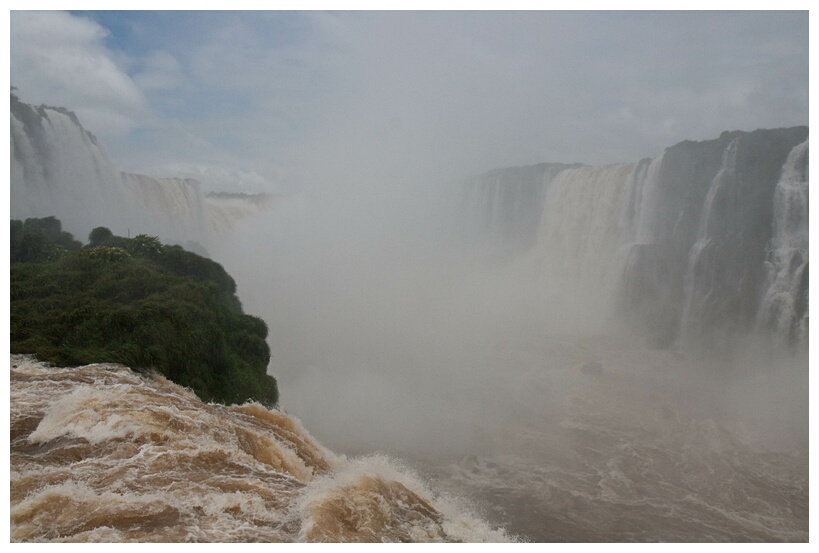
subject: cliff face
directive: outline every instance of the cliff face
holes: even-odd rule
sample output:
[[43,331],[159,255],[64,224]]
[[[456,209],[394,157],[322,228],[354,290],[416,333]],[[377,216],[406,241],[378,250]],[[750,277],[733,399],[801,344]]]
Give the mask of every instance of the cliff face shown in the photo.
[[181,243],[195,242],[207,246],[219,232],[229,227],[234,221],[257,212],[264,205],[247,201],[242,209],[204,196],[198,183],[188,179],[157,179],[142,175],[122,173],[116,169],[95,137],[83,127],[75,115],[65,109],[25,104],[11,95],[11,217],[16,219],[55,216],[62,220],[66,230],[79,237],[86,237],[93,227],[106,226],[119,235],[135,235],[141,233],[160,236],[163,240]]
[[[778,341],[794,343],[806,338],[806,310],[800,308],[801,300],[795,297],[788,324],[776,329],[763,322],[770,317],[771,306],[765,300],[782,270],[775,267],[790,263],[775,253],[782,248],[776,229],[783,226],[782,204],[799,198],[783,198],[776,192],[789,182],[799,181],[796,187],[804,190],[804,203],[800,206],[792,205],[790,217],[800,220],[794,225],[807,227],[807,155],[790,159],[792,151],[807,151],[808,128],[794,128],[739,133],[725,133],[716,140],[698,143],[684,142],[668,149],[660,159],[656,177],[647,182],[644,189],[644,218],[639,223],[638,240],[629,269],[622,280],[627,296],[623,306],[648,331],[655,320],[644,311],[662,303],[665,312],[662,316],[665,331],[684,344],[694,344],[708,349],[719,348],[733,337],[756,330],[773,331]],[[795,273],[807,272],[808,246],[806,237],[787,257],[799,259]],[[803,296],[806,304],[807,292],[794,290],[794,296]],[[637,283],[648,283],[649,291]]]
[[685,345],[720,350],[738,336],[752,332],[766,334],[779,344],[807,344],[808,201],[808,128],[796,128],[723,133],[718,139],[700,142],[683,142],[667,149],[661,157],[637,163],[604,167],[565,167],[550,175],[553,165],[543,165],[524,169],[535,174],[528,181],[540,183],[537,195],[521,187],[520,168],[494,172],[466,185],[469,219],[493,214],[484,231],[494,241],[511,242],[528,254],[544,277],[544,284],[598,302],[601,311],[627,320],[657,346]]

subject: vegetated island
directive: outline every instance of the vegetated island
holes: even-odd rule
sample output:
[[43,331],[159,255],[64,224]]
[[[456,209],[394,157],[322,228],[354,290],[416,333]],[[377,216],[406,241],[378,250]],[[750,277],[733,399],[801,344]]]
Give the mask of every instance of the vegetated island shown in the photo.
[[138,371],[155,371],[176,383],[190,388],[204,401],[232,404],[253,400],[272,408],[278,404],[277,380],[265,373],[271,353],[265,340],[269,329],[263,320],[243,313],[234,280],[218,263],[174,245],[164,245],[155,237],[142,234],[129,239],[117,236],[103,226],[92,230],[86,247],[74,239],[54,216],[40,219],[11,220],[10,317],[11,353],[34,354],[39,360],[69,367],[100,362],[120,363]]

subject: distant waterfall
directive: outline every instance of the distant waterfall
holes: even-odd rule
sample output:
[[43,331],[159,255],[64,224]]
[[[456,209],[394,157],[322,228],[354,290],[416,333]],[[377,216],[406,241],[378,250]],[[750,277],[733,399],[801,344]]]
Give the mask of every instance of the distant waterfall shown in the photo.
[[17,219],[54,215],[62,221],[64,228],[84,242],[93,227],[106,226],[116,234],[124,236],[142,233],[159,236],[164,241],[186,244],[195,243],[205,246],[240,219],[255,213],[264,207],[265,202],[248,199],[211,199],[204,196],[197,181],[175,178],[157,179],[141,175],[119,173],[95,137],[84,129],[75,115],[66,109],[24,104],[11,95],[11,217]]
[[[94,226],[108,226],[117,231],[124,231],[133,220],[128,212],[129,200],[121,184],[120,174],[113,166],[93,135],[83,129],[73,114],[59,108],[34,107],[21,103],[12,94],[11,101],[11,217],[20,219],[56,215],[63,220],[64,227],[84,238]],[[90,213],[94,215],[98,223],[89,220]]]
[[[478,216],[489,222],[484,233],[511,237],[533,235],[525,263],[534,263],[543,286],[597,311],[599,319],[612,318],[633,327],[653,344],[661,347],[678,346],[712,351],[729,349],[737,336],[757,331],[775,335],[780,343],[796,344],[807,337],[808,211],[808,128],[798,128],[723,133],[718,139],[701,142],[686,141],[669,148],[657,159],[606,167],[562,166],[546,179],[539,196],[521,188],[518,168],[496,171],[466,185],[473,203],[479,197],[479,206],[467,204],[470,220]],[[525,211],[540,208],[539,218]]]
[[774,193],[774,212],[773,231],[768,258],[766,262],[767,274],[766,292],[760,308],[757,322],[762,328],[773,330],[775,335],[785,338],[790,343],[806,344],[808,336],[808,268],[809,257],[808,242],[808,201],[809,193],[808,140],[793,149],[786,162]]
[[155,179],[142,175],[122,173],[122,181],[132,206],[136,207],[144,214],[143,225],[146,227],[166,230],[171,221],[176,235],[191,240],[195,237],[209,238],[210,233],[204,196],[198,182],[188,179]]
[[487,239],[495,250],[515,251],[534,245],[547,191],[555,176],[572,165],[548,163],[537,165],[496,170],[470,179],[464,190],[464,201],[469,219],[468,230],[473,237],[481,237]]
[[611,296],[610,290],[621,271],[622,257],[622,235],[628,230],[622,228],[624,209],[629,188],[633,188],[638,166],[633,164],[604,167],[583,167],[565,170],[555,178],[546,197],[537,243],[537,256],[542,272],[550,277],[549,282],[565,290],[577,291],[582,290],[587,294],[593,290],[600,302]]

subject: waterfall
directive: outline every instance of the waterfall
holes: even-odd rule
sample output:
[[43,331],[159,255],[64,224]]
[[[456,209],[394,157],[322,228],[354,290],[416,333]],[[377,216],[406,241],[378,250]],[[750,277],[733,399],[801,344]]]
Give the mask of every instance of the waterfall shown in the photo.
[[[65,110],[40,106],[36,108],[19,102],[12,94],[11,101],[11,217],[20,219],[56,215],[63,220],[65,228],[84,237],[95,226],[108,226],[124,233],[128,224],[133,222],[128,211],[129,202],[121,183],[120,176],[93,135],[83,129],[74,115]],[[99,223],[80,224],[90,212],[97,215]]]
[[500,169],[469,179],[464,188],[464,200],[469,221],[469,231],[473,237],[486,237],[493,249],[499,252],[513,252],[530,247],[534,244],[543,209],[545,196],[554,178],[562,171],[574,165],[550,163],[543,163],[537,165]]
[[199,183],[190,179],[172,178],[154,178],[142,175],[123,173],[117,170],[94,135],[87,131],[73,113],[62,108],[27,105],[11,94],[11,217],[15,219],[55,216],[61,220],[64,228],[83,241],[94,227],[105,226],[122,237],[141,233],[159,236],[163,241],[207,246],[242,218],[255,214],[265,207],[266,202],[257,198],[208,198],[203,194]]
[[607,302],[612,294],[611,288],[617,281],[617,276],[621,270],[623,241],[629,230],[623,228],[624,210],[631,205],[628,201],[629,189],[639,188],[641,164],[625,164],[605,167],[583,167],[565,170],[555,178],[546,198],[537,241],[537,255],[542,275],[547,275],[547,282],[573,294],[593,294],[595,302]]
[[695,240],[689,251],[684,280],[684,297],[681,320],[681,340],[683,344],[698,344],[710,349],[719,348],[734,336],[752,332],[761,309],[761,301],[772,282],[766,282],[766,259],[769,249],[776,246],[776,189],[780,187],[781,175],[793,148],[806,138],[806,133],[796,133],[785,130],[742,134],[732,138],[724,148],[721,166],[712,179],[702,202]]
[[[532,232],[532,240],[514,243],[529,248],[526,263],[534,263],[541,287],[606,320],[629,325],[655,346],[729,351],[737,338],[755,331],[774,335],[779,345],[807,343],[808,260],[808,128],[725,132],[717,139],[698,142],[686,141],[668,148],[656,159],[605,167],[549,165],[555,169],[535,196],[521,185],[520,172],[529,168],[495,171],[467,185],[471,195],[467,210],[489,223],[475,232],[510,237]],[[526,209],[540,209],[540,217],[530,216]]]
[[130,203],[144,214],[143,225],[164,234],[172,233],[179,239],[193,240],[197,237],[204,242],[209,241],[210,234],[204,197],[198,182],[190,179],[155,179],[142,175],[122,173],[122,182],[128,193]]
[[766,291],[762,301],[757,320],[759,326],[773,331],[774,335],[785,339],[790,343],[806,344],[808,336],[808,199],[809,195],[808,186],[808,140],[793,149],[789,155],[775,189],[773,207],[774,211],[773,234],[766,263],[767,275]]
[[[714,140],[682,142],[667,149],[656,159],[605,167],[549,163],[496,170],[470,179],[462,189],[471,247],[478,243],[495,258],[532,265],[546,294],[561,295],[602,319],[622,321],[659,347],[725,348],[739,335],[755,332],[773,336],[779,346],[806,344],[808,317],[808,128],[725,132]],[[210,244],[240,220],[266,208],[261,199],[205,197],[199,184],[187,179],[161,179],[118,172],[95,137],[84,129],[74,114],[64,109],[24,104],[11,95],[11,217],[18,219],[56,215],[68,231],[83,240],[95,226],[106,226],[119,235],[154,234],[168,242]]]

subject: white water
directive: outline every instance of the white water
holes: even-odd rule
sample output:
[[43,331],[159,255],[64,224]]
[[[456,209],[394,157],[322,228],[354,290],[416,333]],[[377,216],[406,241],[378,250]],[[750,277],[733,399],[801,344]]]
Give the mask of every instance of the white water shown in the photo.
[[789,156],[774,194],[774,226],[768,270],[767,290],[762,302],[758,318],[759,326],[772,326],[777,337],[793,335],[797,342],[807,343],[808,313],[806,306],[801,309],[799,304],[802,294],[803,279],[807,270],[809,259],[808,216],[808,141],[794,148]]
[[[663,327],[664,339],[651,340],[688,349],[731,350],[739,337],[756,332],[777,334],[776,343],[788,347],[805,341],[807,289],[800,288],[801,277],[807,266],[807,145],[804,128],[748,133],[725,133],[717,140],[697,143],[685,142],[671,148],[656,160],[618,166],[565,168],[555,176],[538,166],[543,175],[542,197],[526,196],[543,206],[535,240],[519,263],[532,265],[543,289],[556,290],[579,310],[595,314],[588,324],[620,319],[649,334],[652,326]],[[523,220],[515,209],[498,209],[514,204],[514,195],[519,195],[518,168],[490,173],[491,179],[478,180],[480,194],[466,194],[470,198],[482,198],[489,206],[466,205],[467,212],[493,213],[490,237],[507,230],[506,239],[512,241],[525,230],[507,231]],[[504,223],[503,216],[518,222]]]
[[198,183],[189,179],[167,178],[157,179],[146,176],[119,172],[93,136],[84,129],[74,115],[64,110],[44,107],[35,108],[13,100],[11,118],[11,217],[18,219],[55,216],[62,221],[64,229],[83,242],[94,227],[104,226],[121,236],[134,236],[141,233],[157,236],[167,243],[195,243],[206,248],[243,218],[256,215],[267,206],[265,201],[219,200],[205,197]]
[[96,140],[65,112],[47,108],[37,114],[27,106],[23,113],[30,116],[27,121],[11,114],[11,216],[15,218],[42,217],[59,214],[71,228],[82,229],[84,238],[91,229],[78,225],[91,213],[97,214],[101,225],[119,229],[119,219],[129,219],[126,207],[129,203],[122,187],[119,171],[115,170]]
[[74,368],[48,367],[25,356],[11,356],[11,539],[17,541],[143,542],[440,541],[508,541],[507,535],[469,514],[464,505],[434,492],[413,472],[383,455],[351,459],[336,455],[319,445],[294,417],[250,403],[240,406],[204,405],[189,392],[158,376],[141,376],[120,365],[100,364]]
[[547,194],[537,242],[533,252],[545,288],[553,288],[568,296],[578,308],[598,314],[611,310],[625,258],[622,225],[628,185],[632,183],[637,165],[630,164],[605,167],[585,167],[566,170],[556,176]]

